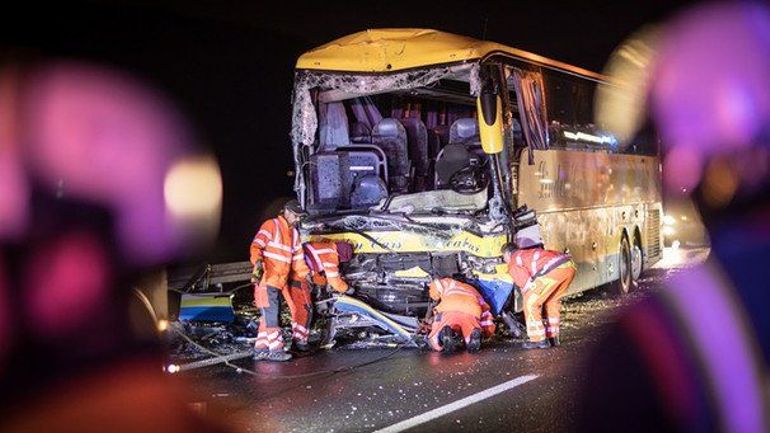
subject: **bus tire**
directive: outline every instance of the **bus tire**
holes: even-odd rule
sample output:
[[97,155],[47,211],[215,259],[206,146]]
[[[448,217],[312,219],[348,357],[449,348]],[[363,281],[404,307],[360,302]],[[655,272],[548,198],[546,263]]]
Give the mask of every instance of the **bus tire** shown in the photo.
[[619,277],[614,284],[614,294],[618,296],[623,296],[629,294],[632,288],[632,274],[631,270],[632,266],[631,253],[631,249],[627,234],[624,232],[621,239],[618,255],[618,261]]
[[631,248],[631,283],[632,285],[631,290],[635,290],[638,288],[641,275],[644,269],[643,266],[643,252],[640,238],[637,231],[634,236],[634,241]]

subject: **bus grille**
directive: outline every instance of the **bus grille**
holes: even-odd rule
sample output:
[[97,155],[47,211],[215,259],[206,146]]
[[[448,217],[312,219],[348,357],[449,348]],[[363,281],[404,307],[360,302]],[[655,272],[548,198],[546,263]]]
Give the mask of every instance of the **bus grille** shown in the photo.
[[654,258],[660,257],[661,253],[660,231],[660,210],[658,209],[648,210],[647,225],[647,257]]

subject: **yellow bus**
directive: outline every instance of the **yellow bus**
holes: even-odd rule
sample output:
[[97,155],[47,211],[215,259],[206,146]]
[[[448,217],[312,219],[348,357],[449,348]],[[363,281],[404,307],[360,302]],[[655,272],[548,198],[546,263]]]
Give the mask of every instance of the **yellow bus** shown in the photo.
[[595,88],[614,85],[605,76],[511,47],[429,29],[377,29],[351,34],[309,51],[297,59],[293,95],[292,147],[296,166],[295,191],[307,214],[300,229],[306,239],[346,239],[354,245],[356,256],[342,271],[357,293],[377,308],[398,314],[414,314],[427,305],[426,285],[430,269],[449,268],[465,274],[484,294],[498,315],[521,309],[501,257],[500,247],[510,239],[516,225],[515,210],[524,204],[536,212],[547,248],[570,252],[579,268],[571,293],[613,282],[621,294],[632,289],[642,271],[661,256],[661,209],[659,144],[653,134],[641,134],[630,142],[621,142],[593,122]]

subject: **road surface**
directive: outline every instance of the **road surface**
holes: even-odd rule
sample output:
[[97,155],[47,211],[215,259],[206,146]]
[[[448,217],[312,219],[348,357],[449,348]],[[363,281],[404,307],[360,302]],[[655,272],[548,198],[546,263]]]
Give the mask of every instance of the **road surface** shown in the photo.
[[600,289],[566,300],[563,310],[562,347],[552,349],[529,351],[522,350],[517,342],[500,340],[487,345],[477,354],[460,353],[449,356],[412,349],[392,350],[335,350],[322,352],[281,364],[260,362],[244,359],[234,362],[242,371],[222,365],[181,372],[177,377],[188,381],[200,394],[194,406],[213,416],[221,417],[240,431],[259,432],[386,432],[509,431],[550,432],[567,430],[577,408],[572,391],[580,380],[580,365],[589,347],[599,339],[603,327],[621,307],[637,300],[656,289],[673,273],[704,260],[708,253],[706,249],[680,250],[667,249],[661,262],[643,276],[639,291],[623,299],[614,299]]

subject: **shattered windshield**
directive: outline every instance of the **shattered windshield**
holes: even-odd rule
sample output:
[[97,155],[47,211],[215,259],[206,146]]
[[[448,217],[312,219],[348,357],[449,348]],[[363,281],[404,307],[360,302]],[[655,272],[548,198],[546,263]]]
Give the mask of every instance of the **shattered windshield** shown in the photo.
[[489,185],[488,158],[481,148],[477,122],[475,97],[478,93],[478,63],[388,74],[368,75],[299,71],[296,76],[292,137],[298,169],[296,187],[309,213],[317,215],[374,210],[407,213],[477,211],[486,207]]

